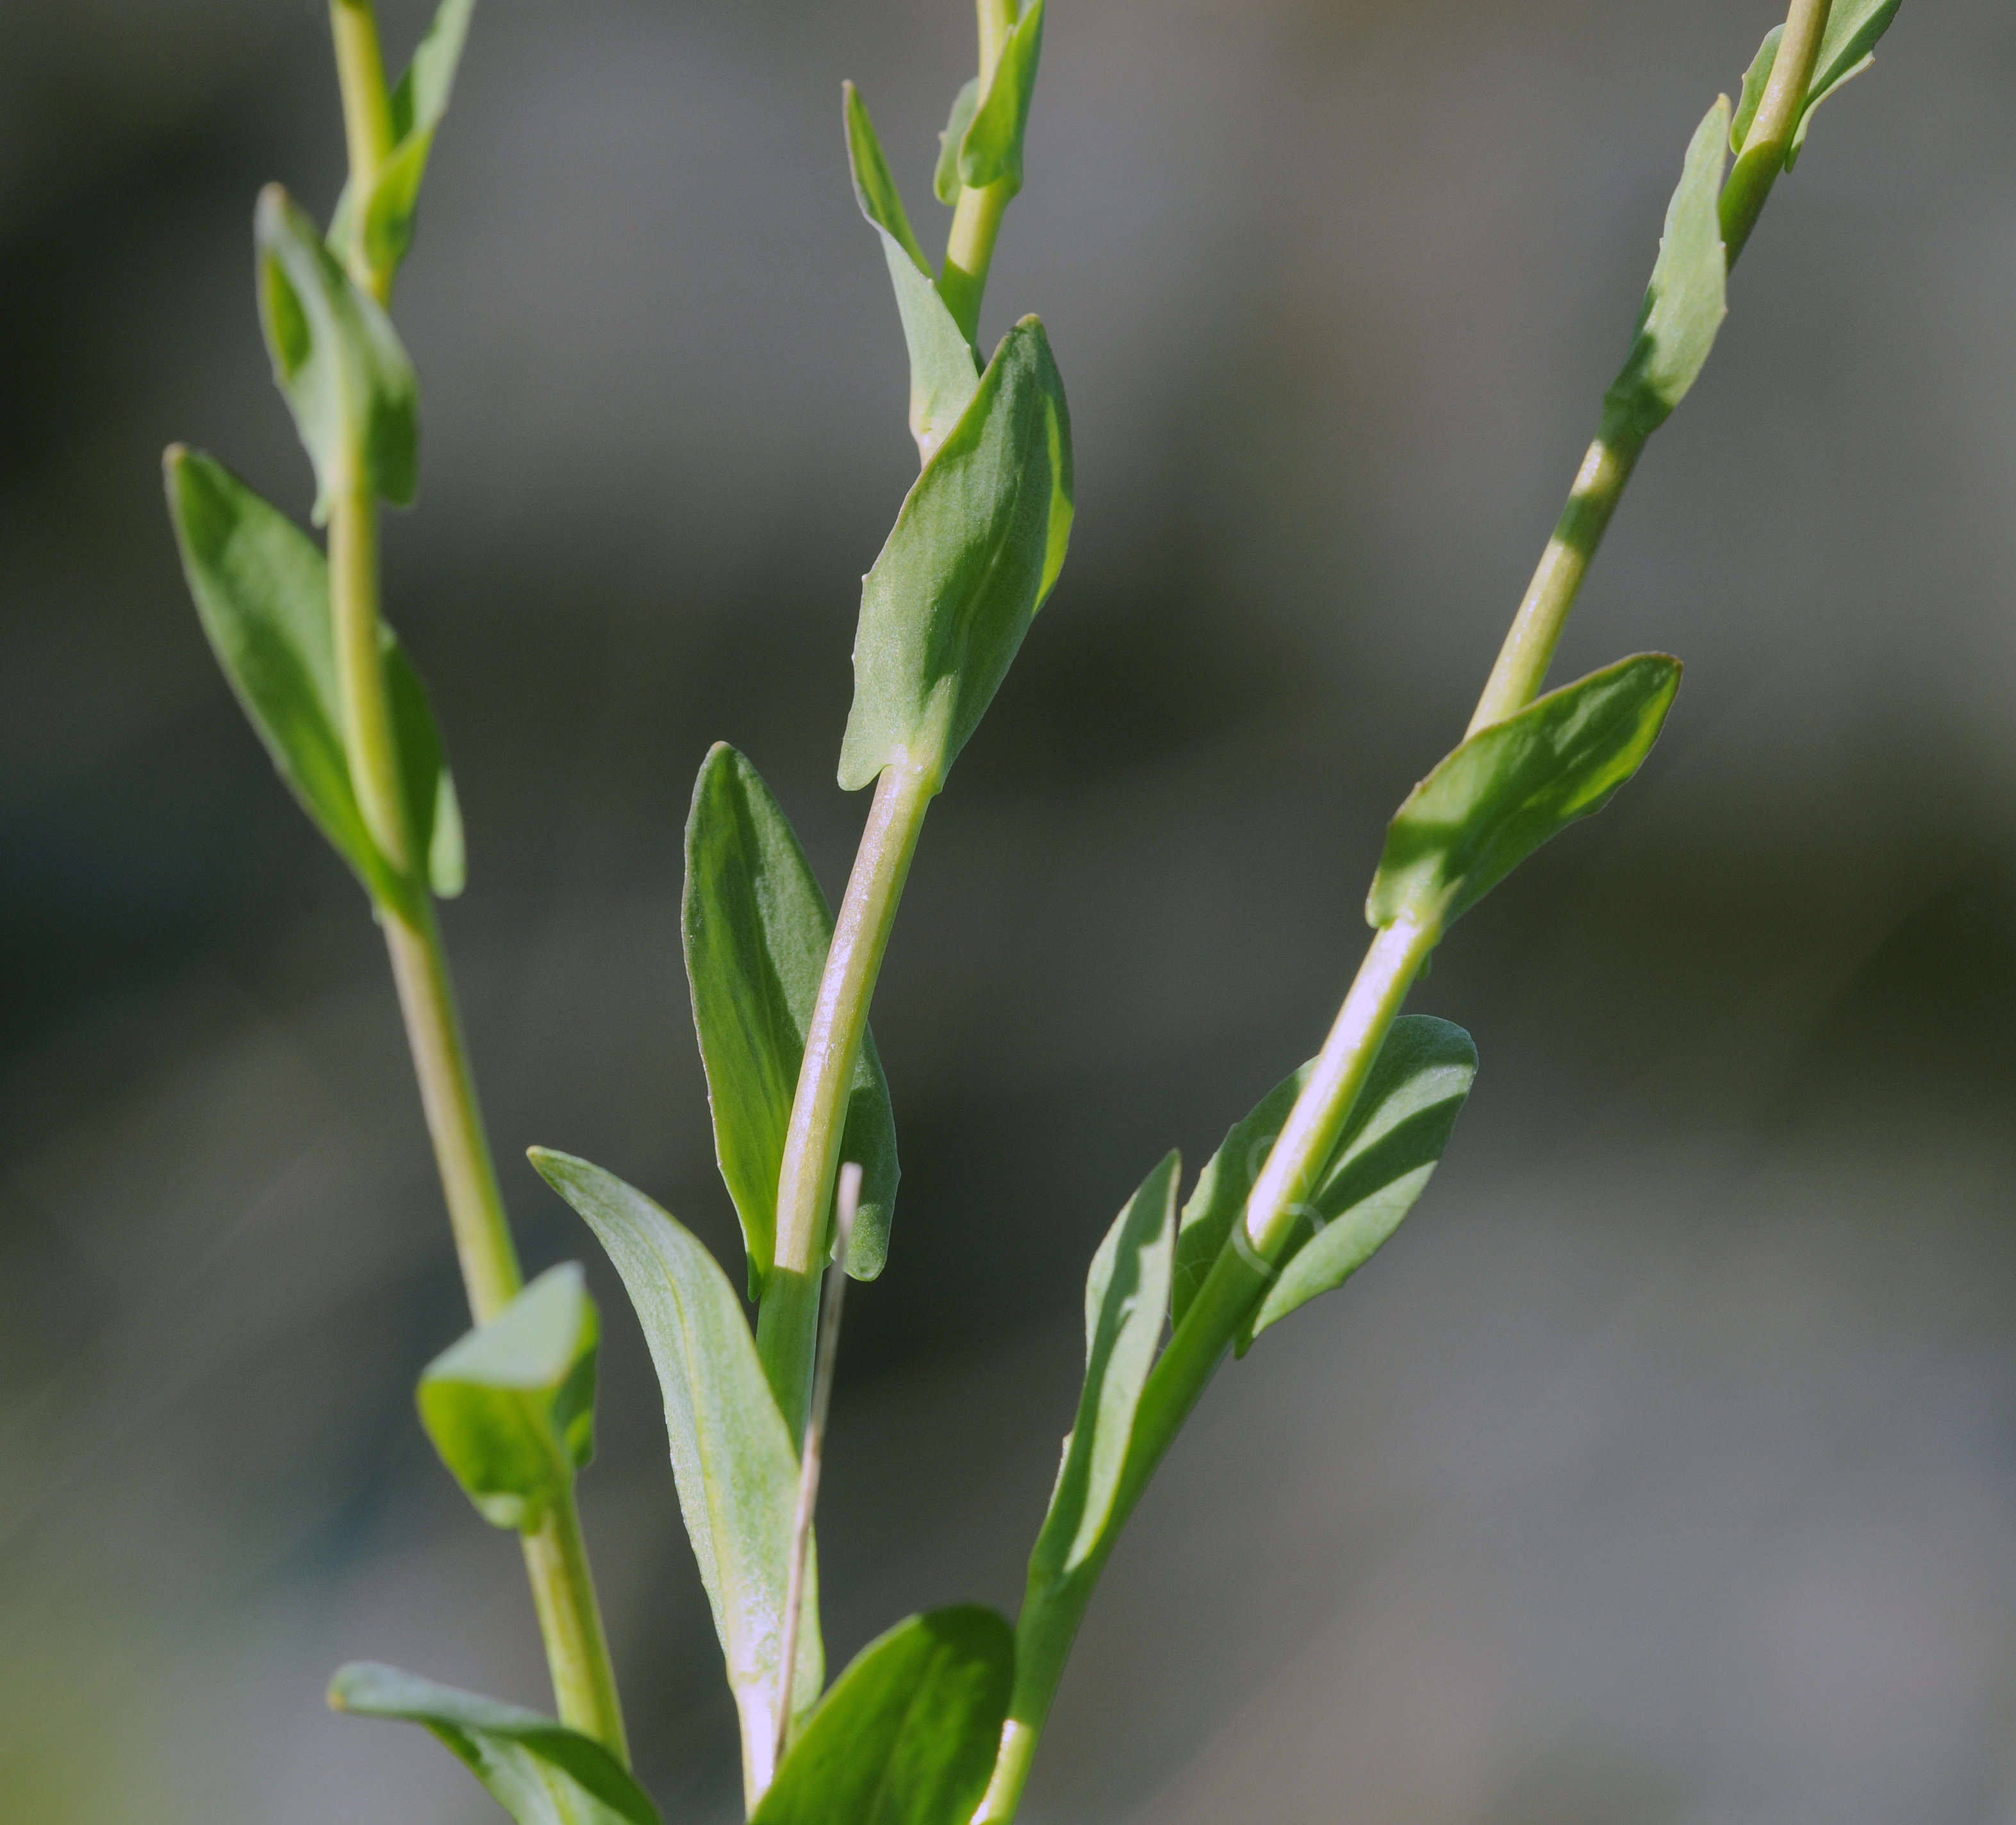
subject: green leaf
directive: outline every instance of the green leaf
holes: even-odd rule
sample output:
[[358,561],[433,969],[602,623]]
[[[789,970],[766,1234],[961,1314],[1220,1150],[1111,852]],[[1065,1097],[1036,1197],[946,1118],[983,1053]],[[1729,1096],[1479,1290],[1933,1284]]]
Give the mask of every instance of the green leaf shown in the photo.
[[844,85],[844,113],[851,171],[859,207],[880,238],[903,328],[911,369],[909,421],[922,461],[927,462],[965,412],[980,383],[974,350],[952,316],[937,286],[931,264],[916,238],[866,106],[851,82]]
[[964,415],[919,475],[864,585],[854,657],[856,689],[840,758],[839,783],[847,790],[867,786],[891,762],[928,763],[941,783],[985,711],[1063,563],[1072,517],[1073,475],[1069,417],[1062,387],[1040,320],[1027,316],[1003,338]]
[[1637,769],[1656,740],[1680,681],[1681,664],[1671,656],[1649,653],[1629,657],[1540,697],[1518,715],[1481,730],[1448,756],[1414,789],[1394,816],[1367,902],[1367,922],[1380,928],[1407,914],[1445,929],[1535,849],[1572,822],[1597,812]]
[[[1242,1355],[1252,1336],[1316,1294],[1340,1285],[1381,1246],[1417,1200],[1445,1146],[1474,1075],[1477,1053],[1463,1029],[1431,1017],[1406,1015],[1395,1020],[1337,1142],[1316,1175],[1305,1218],[1293,1229],[1280,1273],[1238,1347]],[[1233,1125],[1203,1172],[1182,1212],[1172,1283],[1172,1315],[1179,1325],[1222,1252],[1316,1060],[1309,1060],[1275,1087],[1246,1118]]]
[[1045,0],[1029,0],[1003,49],[988,88],[959,142],[959,175],[964,186],[979,189],[1005,182],[1011,196],[1021,189],[1023,176],[1022,160],[1026,126],[1041,53]]
[[946,129],[940,134],[940,155],[934,174],[934,194],[940,203],[949,207],[956,206],[962,185],[958,168],[962,145],[981,99],[979,78],[970,78],[956,95]]
[[416,1395],[423,1423],[439,1455],[487,1521],[499,1527],[536,1532],[554,1501],[592,1459],[598,1322],[579,1265],[568,1262],[549,1271],[523,1290],[489,1322],[470,1331],[427,1366]]
[[[797,1457],[759,1362],[755,1343],[734,1287],[705,1247],[650,1199],[598,1167],[567,1155],[534,1148],[530,1157],[543,1177],[590,1225],[623,1279],[658,1371],[679,1503],[716,1624],[741,1722],[745,1776],[753,1793],[767,1786],[774,1758],[790,1548],[798,1479]],[[815,1701],[823,1683],[815,1557],[808,1562],[793,1692],[794,1715]]]
[[[1792,169],[1803,146],[1813,113],[1823,101],[1874,63],[1874,48],[1893,22],[1902,0],[1841,0],[1830,11],[1809,90],[1787,149],[1785,169]],[[1784,29],[1781,24],[1768,33],[1745,77],[1730,136],[1731,150],[1740,153],[1751,128],[1774,63]]]
[[[375,271],[388,275],[396,272],[412,244],[418,198],[435,134],[447,110],[476,0],[443,0],[431,25],[389,99],[394,144],[380,169],[367,205],[364,229],[365,257]],[[327,243],[340,257],[351,230],[356,199],[347,185],[332,219]]]
[[858,1654],[816,1708],[753,1816],[752,1825],[966,1825],[985,1791],[995,1758],[1013,1677],[1013,1634],[1006,1621],[990,1609],[967,1605],[911,1617],[887,1632]]
[[365,1662],[347,1665],[337,1672],[329,1689],[328,1702],[337,1711],[420,1723],[459,1757],[519,1825],[661,1825],[660,1816],[648,1795],[613,1755],[599,1742],[540,1714],[445,1686],[386,1665]]
[[[207,636],[232,687],[281,776],[316,825],[380,903],[400,905],[405,891],[370,837],[355,799],[343,737],[326,567],[322,552],[293,523],[212,458],[176,445],[164,458],[167,496],[187,580]],[[428,857],[434,891],[450,896],[462,886],[462,835],[454,789],[423,686],[394,642],[386,647],[387,682],[416,841]]]
[[277,185],[261,192],[254,223],[261,316],[276,382],[287,401],[319,481],[314,521],[322,524],[334,495],[355,478],[398,505],[412,501],[417,479],[417,383],[409,358],[383,308],[353,284],[309,219]]
[[1727,97],[1719,97],[1700,124],[1688,148],[1681,178],[1669,203],[1661,244],[1626,362],[1606,394],[1606,408],[1625,417],[1640,436],[1648,436],[1664,422],[1691,387],[1705,364],[1726,313],[1726,257],[1721,236],[1718,207],[1731,117]]
[[1169,1299],[1180,1157],[1172,1151],[1153,1171],[1114,1221],[1094,1257],[1085,1288],[1087,1366],[1078,1413],[1046,1516],[1031,1559],[1031,1574],[1059,1580],[1076,1570],[1098,1549],[1112,1514],[1137,1408],[1158,1347]]
[[[699,773],[686,831],[682,935],[696,1027],[707,1074],[719,1167],[741,1219],[752,1301],[773,1262],[776,1199],[787,1134],[805,1042],[833,934],[834,918],[788,820],[754,765],[723,743],[711,748]],[[855,1279],[873,1280],[884,1265],[899,1171],[888,1089],[871,1034],[866,1035],[855,1071],[842,1140],[842,1157],[863,1167],[862,1190],[847,1266]]]

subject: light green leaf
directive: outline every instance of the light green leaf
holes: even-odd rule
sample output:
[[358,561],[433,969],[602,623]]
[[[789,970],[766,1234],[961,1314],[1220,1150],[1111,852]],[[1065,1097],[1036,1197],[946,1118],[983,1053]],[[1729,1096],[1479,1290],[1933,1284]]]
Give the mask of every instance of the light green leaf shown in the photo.
[[518,1825],[661,1825],[660,1816],[646,1793],[602,1744],[540,1714],[431,1681],[389,1666],[366,1662],[348,1665],[337,1671],[327,1697],[334,1710],[422,1724],[466,1764]]
[[[1316,1176],[1308,1216],[1297,1224],[1259,1316],[1239,1343],[1241,1354],[1254,1334],[1316,1294],[1339,1285],[1381,1245],[1419,1197],[1445,1146],[1476,1070],[1475,1046],[1463,1028],[1430,1017],[1405,1015],[1395,1020],[1331,1154]],[[1202,1172],[1181,1214],[1172,1283],[1172,1316],[1179,1325],[1222,1251],[1314,1064],[1311,1060],[1275,1087],[1248,1116],[1234,1125]]]
[[[1814,111],[1826,99],[1873,63],[1874,46],[1892,23],[1902,0],[1840,0],[1830,11],[1809,90],[1786,151],[1785,169],[1792,170],[1804,144]],[[1740,153],[1748,137],[1770,75],[1784,29],[1780,25],[1768,33],[1746,77],[1731,134],[1731,149]]]
[[354,478],[398,505],[412,501],[417,478],[417,384],[409,358],[383,308],[352,283],[308,218],[277,185],[261,192],[254,222],[261,317],[275,375],[315,470],[319,491],[314,520],[322,524],[334,494]]
[[[753,765],[729,745],[711,748],[698,776],[686,832],[682,936],[696,1027],[707,1074],[719,1167],[740,1215],[747,1257],[751,1298],[756,1299],[773,1259],[776,1198],[788,1125],[805,1042],[833,929],[833,916],[788,820]],[[871,1034],[866,1034],[853,1073],[841,1156],[863,1167],[862,1193],[847,1265],[854,1278],[872,1280],[884,1265],[899,1170],[888,1089]]]
[[[176,445],[164,458],[167,499],[188,582],[207,636],[232,689],[280,774],[316,825],[378,901],[397,906],[405,891],[370,838],[355,797],[343,736],[326,561],[321,551],[293,523],[212,458]],[[462,832],[453,787],[423,689],[395,643],[386,646],[387,675],[416,841],[428,858],[435,891],[450,896],[462,885]]]
[[844,114],[851,169],[859,207],[880,238],[903,328],[911,369],[909,421],[922,461],[927,462],[964,413],[980,383],[974,349],[956,324],[938,290],[930,262],[916,238],[865,105],[851,82],[844,85]]
[[[680,1506],[714,1616],[740,1717],[745,1778],[753,1795],[767,1786],[774,1762],[790,1546],[798,1478],[797,1457],[759,1362],[754,1338],[734,1287],[706,1247],[650,1199],[598,1167],[567,1155],[534,1148],[530,1157],[543,1177],[590,1225],[622,1277],[657,1369]],[[794,1715],[811,1705],[823,1684],[815,1558],[808,1560],[793,1693]]]
[[1681,178],[1669,203],[1661,245],[1626,362],[1606,394],[1606,409],[1624,416],[1642,436],[1648,436],[1668,417],[1699,376],[1725,315],[1727,262],[1721,235],[1718,207],[1730,121],[1728,98],[1720,96],[1699,125],[1689,146]]
[[540,1527],[552,1503],[592,1458],[598,1320],[578,1264],[556,1265],[523,1290],[490,1321],[471,1330],[428,1365],[416,1395],[423,1423],[441,1458],[484,1517],[494,1525],[531,1532]]
[[966,1605],[911,1617],[887,1632],[859,1654],[817,1707],[753,1816],[752,1825],[966,1825],[986,1789],[998,1748],[1013,1681],[1014,1635],[1006,1621],[990,1609]]
[[959,175],[964,185],[977,189],[1005,182],[1011,196],[1021,190],[1023,176],[1023,153],[1027,121],[1040,60],[1045,0],[1028,0],[1000,56],[985,97],[981,99],[959,144]]
[[1539,846],[1576,819],[1594,813],[1636,772],[1656,740],[1681,679],[1681,664],[1669,654],[1635,655],[1542,697],[1517,715],[1471,736],[1417,786],[1394,816],[1367,902],[1367,922],[1381,928],[1406,913],[1445,929]]
[[1157,1350],[1169,1298],[1180,1156],[1172,1151],[1153,1171],[1114,1221],[1094,1257],[1085,1288],[1087,1367],[1076,1420],[1046,1516],[1031,1559],[1031,1576],[1057,1580],[1071,1575],[1098,1549],[1111,1518],[1139,1401]]
[[980,101],[980,85],[977,77],[967,80],[956,95],[946,128],[940,135],[940,155],[934,174],[934,194],[940,203],[949,207],[956,206],[962,185],[958,170],[962,145]]
[[[435,134],[447,110],[476,0],[443,0],[431,25],[389,99],[394,144],[380,167],[369,199],[364,226],[365,257],[376,272],[395,273],[412,245],[418,197]],[[347,185],[332,219],[327,243],[340,257],[351,229],[355,198]]]
[[923,470],[864,585],[854,655],[855,692],[842,750],[838,780],[846,790],[867,786],[891,762],[927,763],[941,782],[985,713],[1064,562],[1074,506],[1070,416],[1041,321],[1024,318],[1003,340],[964,415]]

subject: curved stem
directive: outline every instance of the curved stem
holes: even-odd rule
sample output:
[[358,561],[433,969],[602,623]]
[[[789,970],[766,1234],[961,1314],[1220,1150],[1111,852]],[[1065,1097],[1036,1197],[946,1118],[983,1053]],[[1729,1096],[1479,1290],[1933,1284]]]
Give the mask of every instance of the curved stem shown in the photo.
[[1831,0],[1793,0],[1762,97],[1741,151],[1729,175],[1719,206],[1727,261],[1732,268],[1745,246],[1779,175],[1802,113],[1816,66],[1831,9]]
[[345,262],[354,282],[384,303],[389,291],[390,275],[375,272],[365,251],[366,202],[394,142],[390,102],[375,12],[370,0],[330,0],[331,24],[342,100],[353,207]]
[[934,769],[898,764],[886,768],[880,777],[835,928],[807,1037],[780,1168],[773,1265],[765,1282],[758,1324],[758,1354],[791,1438],[804,1432],[812,1378],[819,1278],[848,1101],[874,988],[926,810],[938,786]]

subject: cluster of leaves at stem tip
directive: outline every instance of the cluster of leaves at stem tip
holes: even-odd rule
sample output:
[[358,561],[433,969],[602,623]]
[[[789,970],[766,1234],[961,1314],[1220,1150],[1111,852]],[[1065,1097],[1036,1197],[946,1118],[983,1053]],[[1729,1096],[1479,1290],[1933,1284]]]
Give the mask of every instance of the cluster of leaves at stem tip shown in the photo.
[[[533,1164],[596,1235],[635,1308],[661,1383],[675,1485],[740,1719],[747,1809],[761,1825],[943,1825],[1013,1816],[1078,1622],[1134,1502],[1219,1362],[1365,1264],[1422,1195],[1472,1084],[1476,1050],[1460,1028],[1399,1010],[1447,928],[1550,837],[1602,806],[1646,759],[1678,689],[1677,661],[1639,653],[1542,695],[1548,658],[1637,452],[1700,374],[1724,315],[1727,276],[1777,177],[1798,160],[1817,106],[1867,66],[1899,0],[1802,0],[1764,41],[1734,103],[1719,97],[1688,146],[1643,304],[1589,457],[1464,740],[1412,790],[1392,819],[1366,905],[1375,938],[1325,1046],[1232,1126],[1185,1197],[1174,1152],[1152,1168],[1099,1244],[1085,1287],[1085,1377],[1016,1623],[969,1606],[901,1621],[826,1686],[810,1509],[812,1380],[840,1162],[860,1167],[859,1209],[838,1272],[873,1280],[887,1261],[899,1174],[889,1088],[866,1017],[924,814],[991,703],[1063,566],[1074,509],[1070,416],[1042,322],[1024,316],[983,359],[977,326],[996,234],[1023,178],[1024,142],[1042,45],[1045,0],[980,0],[980,70],[953,99],[932,185],[953,215],[942,260],[926,252],[860,95],[844,87],[844,135],[855,197],[884,254],[909,365],[909,421],[921,466],[862,587],[838,783],[877,790],[837,920],[781,806],[750,759],[724,743],[705,756],[686,830],[680,934],[722,1175],[742,1227],[747,1295],[695,1236],[645,1194],[585,1160],[535,1149]],[[446,0],[399,82],[387,86],[369,0],[331,0],[352,169],[326,232],[277,186],[261,193],[254,220],[257,305],[275,376],[310,460],[329,552],[216,460],[177,445],[166,458],[169,508],[203,629],[278,772],[362,884],[389,937],[407,932],[448,980],[431,903],[462,888],[464,834],[427,693],[377,607],[376,514],[416,496],[419,390],[387,308],[475,3]],[[422,1373],[416,1401],[427,1434],[484,1520],[524,1535],[561,1715],[557,1720],[373,1664],[346,1666],[329,1689],[340,1708],[422,1723],[465,1762],[520,1825],[643,1825],[659,1817],[628,1762],[573,1504],[574,1480],[592,1460],[598,1316],[574,1262],[521,1287],[500,1203],[488,1239],[461,1214],[450,1143],[429,1103],[477,1324]],[[472,1089],[464,1086],[473,1159],[489,1171]],[[440,1042],[460,1046],[445,988]]]

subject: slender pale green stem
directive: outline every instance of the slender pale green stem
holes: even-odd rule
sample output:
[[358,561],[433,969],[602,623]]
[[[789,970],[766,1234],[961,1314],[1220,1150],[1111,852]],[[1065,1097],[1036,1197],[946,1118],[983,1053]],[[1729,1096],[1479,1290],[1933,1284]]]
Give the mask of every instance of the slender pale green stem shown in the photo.
[[1831,0],[1793,0],[1766,88],[1743,148],[1730,173],[1719,202],[1720,221],[1727,260],[1732,268],[1748,241],[1785,160],[1813,78],[1831,9]]
[[[327,538],[332,613],[343,725],[352,783],[368,829],[399,884],[396,898],[378,909],[471,1313],[478,1324],[493,1318],[522,1287],[522,1277],[474,1085],[438,924],[409,826],[383,666],[379,578],[377,503],[361,448],[351,448],[331,503]],[[619,1701],[571,1482],[537,1532],[523,1539],[524,1553],[561,1719],[628,1759]],[[375,16],[369,0],[332,0],[331,15],[355,195],[364,196],[391,144],[391,121]],[[391,275],[373,272],[364,255],[360,233],[346,260],[354,282],[383,300]]]
[[[970,342],[977,342],[981,307],[994,250],[1005,212],[1015,193],[1012,185],[1005,180],[982,189],[962,188],[955,207],[938,290],[956,322]],[[1017,22],[1016,0],[977,0],[980,90],[984,95]]]
[[779,1181],[773,1266],[765,1283],[758,1326],[758,1353],[790,1436],[799,1437],[805,1428],[813,1373],[819,1283],[848,1096],[867,1024],[870,1001],[926,810],[939,784],[934,768],[894,763],[881,775],[830,948],[808,1035],[787,1132]]

